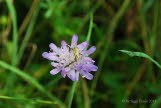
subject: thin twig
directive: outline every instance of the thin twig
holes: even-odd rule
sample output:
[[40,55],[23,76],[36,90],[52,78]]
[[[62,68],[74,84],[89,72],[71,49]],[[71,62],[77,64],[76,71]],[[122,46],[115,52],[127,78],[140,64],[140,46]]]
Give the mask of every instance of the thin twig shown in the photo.
[[18,33],[19,37],[20,37],[26,28],[32,17],[34,13],[36,8],[37,8],[39,0],[34,0],[32,4],[30,9],[26,15],[26,16],[23,21],[21,25]]
[[33,43],[28,45],[30,46],[28,47],[32,47],[32,49],[29,57],[27,61],[25,67],[24,65],[24,69],[25,71],[31,62],[35,54],[37,49],[37,45]]

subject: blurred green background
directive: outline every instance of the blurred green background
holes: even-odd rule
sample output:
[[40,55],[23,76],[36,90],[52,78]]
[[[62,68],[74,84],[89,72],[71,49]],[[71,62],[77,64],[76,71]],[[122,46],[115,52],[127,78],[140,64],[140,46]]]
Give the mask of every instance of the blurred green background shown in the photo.
[[[133,51],[138,51],[146,53],[160,63],[161,63],[161,0],[0,0],[0,108],[58,108],[69,103],[69,93],[73,82],[67,78],[62,78],[59,73],[58,75],[52,76],[49,72],[52,68],[49,61],[43,58],[42,57],[42,52],[49,51],[48,44],[54,43],[59,47],[61,40],[65,40],[70,44],[71,39],[73,34],[79,34],[79,43],[85,41],[89,32],[90,20],[93,24],[91,33],[90,46],[94,45],[97,49],[95,53],[91,55],[99,69],[97,72],[93,72],[94,77],[91,81],[81,78],[77,85],[72,105],[72,108],[123,108],[138,108],[159,107],[161,104],[161,70],[147,59],[136,57],[130,57],[117,51],[121,49]],[[93,15],[93,22],[91,18]]]

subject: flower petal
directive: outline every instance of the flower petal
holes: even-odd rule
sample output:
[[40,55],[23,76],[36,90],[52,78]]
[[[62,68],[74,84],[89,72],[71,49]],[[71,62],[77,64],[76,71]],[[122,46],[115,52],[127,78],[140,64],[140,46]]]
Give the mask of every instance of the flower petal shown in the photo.
[[50,73],[50,74],[54,75],[58,73],[59,71],[60,73],[60,69],[55,68],[56,69],[51,70]]
[[42,55],[44,58],[48,58],[48,53],[47,52],[43,52]]
[[47,59],[50,60],[52,60],[57,61],[58,59],[59,58],[55,56],[54,53],[49,53],[46,52],[42,53],[42,56]]
[[55,61],[58,61],[60,59],[56,56],[48,56],[48,58],[47,59]]
[[97,71],[98,69],[98,67],[92,64],[87,64],[83,66],[83,70],[88,71],[86,72]]
[[83,50],[84,49],[89,45],[88,41],[86,41],[78,45],[79,50]]
[[54,67],[56,67],[60,64],[59,63],[51,62],[51,65]]
[[71,68],[66,67],[68,68],[62,68],[62,72],[61,73],[62,77],[64,77],[65,78],[67,74],[68,71],[69,73],[70,69]]
[[56,55],[55,57],[55,53],[49,53],[45,52],[41,54],[43,55],[42,56],[47,59],[49,60],[58,61],[59,59]]
[[93,75],[88,72],[82,71],[79,73],[83,76],[82,77],[88,78],[86,79],[91,80],[93,79]]
[[61,43],[62,47],[66,47],[67,44],[66,41],[62,40],[64,41],[61,41]]
[[67,76],[73,81],[75,81],[75,77],[74,79],[75,74],[75,70],[71,70],[71,71],[67,73]]
[[87,53],[85,54],[89,55],[95,52],[96,48],[97,47],[93,46],[85,52]]
[[78,70],[78,71],[82,69],[83,67],[83,65],[81,64],[79,64],[75,66],[76,70]]
[[96,61],[92,60],[92,58],[88,57],[84,57],[84,62],[87,63],[92,63],[92,64]]
[[79,79],[79,72],[76,71],[75,80],[76,81],[80,80]]
[[49,45],[50,49],[51,49],[56,52],[57,50],[57,46],[55,44],[51,43]]
[[66,73],[64,68],[63,67],[61,74],[64,79],[66,77]]
[[72,70],[68,72],[67,75],[72,81],[78,81],[79,77],[79,72],[74,71],[76,70]]
[[72,49],[73,48],[77,45],[78,37],[77,35],[73,35],[71,45]]

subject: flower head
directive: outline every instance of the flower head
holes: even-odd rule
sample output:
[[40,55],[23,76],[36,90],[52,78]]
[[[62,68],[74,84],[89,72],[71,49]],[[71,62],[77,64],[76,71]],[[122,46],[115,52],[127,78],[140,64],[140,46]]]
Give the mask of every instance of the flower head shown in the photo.
[[88,79],[88,80],[92,80],[93,79],[93,75],[89,72],[93,71],[97,71],[98,67],[94,65],[94,63],[95,61],[90,58],[89,55],[93,53],[96,49],[96,48],[97,47],[93,46],[87,50],[88,44],[88,42],[87,41],[83,42],[82,43],[77,45],[78,37],[77,35],[73,35],[71,45],[69,45],[63,40],[61,43],[61,47],[57,47],[55,44],[51,43],[50,44],[49,46],[51,50],[50,52],[44,52],[42,55],[43,57],[52,61],[51,64],[54,68],[55,67],[54,69],[50,71],[50,74],[54,75],[60,72],[61,72],[62,77],[64,77],[64,79],[67,75],[72,81],[78,81],[79,79],[79,74]]

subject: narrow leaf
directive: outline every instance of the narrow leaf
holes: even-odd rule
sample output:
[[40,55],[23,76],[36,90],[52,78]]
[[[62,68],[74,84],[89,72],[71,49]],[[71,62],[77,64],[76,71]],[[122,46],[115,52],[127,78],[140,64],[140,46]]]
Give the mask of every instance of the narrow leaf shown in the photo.
[[135,56],[146,58],[155,64],[161,69],[161,65],[156,61],[148,55],[144,53],[140,52],[135,52],[124,50],[119,50],[119,51],[127,54],[132,57]]
[[0,67],[1,67],[5,68],[18,75],[30,83],[34,86],[40,91],[45,94],[50,98],[55,101],[55,103],[59,104],[61,108],[64,108],[65,107],[62,101],[58,99],[58,98],[54,96],[49,92],[48,93],[46,89],[45,91],[45,88],[36,80],[29,75],[22,71],[6,63],[2,61],[0,61]]

